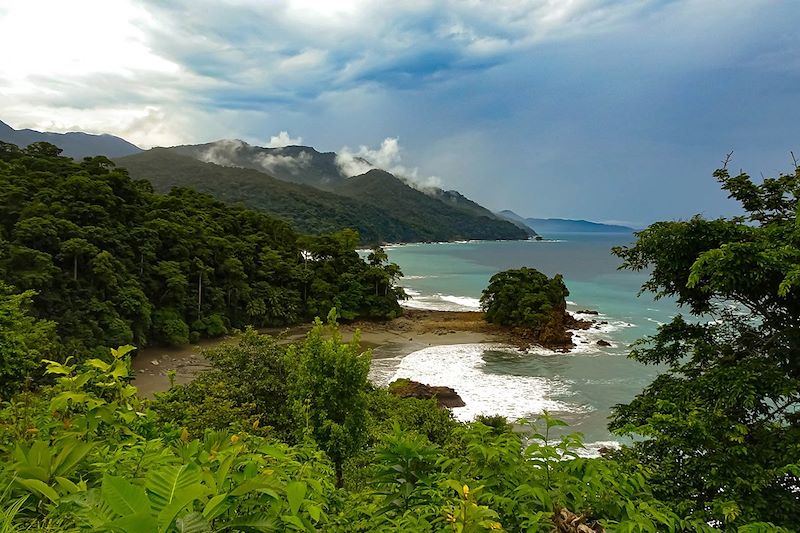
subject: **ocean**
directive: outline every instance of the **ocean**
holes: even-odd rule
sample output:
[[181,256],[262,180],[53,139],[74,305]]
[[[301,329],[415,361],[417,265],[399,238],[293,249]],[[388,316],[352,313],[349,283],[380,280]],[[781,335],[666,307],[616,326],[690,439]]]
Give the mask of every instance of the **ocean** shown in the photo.
[[[480,294],[495,272],[523,266],[533,267],[551,276],[561,272],[570,292],[568,311],[595,310],[600,315],[583,317],[608,322],[597,329],[575,333],[577,347],[570,353],[557,353],[542,349],[533,349],[526,353],[505,345],[469,344],[429,347],[402,357],[373,361],[372,380],[382,385],[404,376],[428,384],[453,387],[465,401],[466,407],[452,409],[456,418],[467,421],[479,414],[501,414],[511,419],[534,418],[545,410],[569,424],[569,430],[583,433],[588,455],[621,440],[606,429],[612,405],[627,402],[652,381],[660,369],[643,365],[627,357],[631,344],[638,338],[655,333],[658,325],[669,321],[677,311],[674,302],[666,300],[654,301],[650,294],[637,295],[648,274],[617,270],[621,260],[609,252],[613,246],[632,244],[634,237],[628,234],[570,234],[554,236],[547,241],[490,241],[400,245],[387,247],[388,258],[400,266],[404,274],[401,283],[412,298],[404,304],[409,307],[448,310],[478,310]],[[595,344],[601,338],[612,345],[605,347]]]

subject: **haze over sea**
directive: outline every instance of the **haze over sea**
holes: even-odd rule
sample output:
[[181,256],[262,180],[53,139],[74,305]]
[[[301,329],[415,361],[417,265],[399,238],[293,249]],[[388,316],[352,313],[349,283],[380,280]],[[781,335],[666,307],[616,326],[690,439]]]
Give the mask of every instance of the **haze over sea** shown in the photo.
[[[413,297],[405,304],[410,307],[446,310],[477,310],[479,295],[495,272],[523,266],[533,267],[549,275],[562,273],[569,289],[568,308],[571,312],[588,309],[599,311],[599,316],[584,316],[608,323],[588,331],[575,332],[577,348],[567,354],[532,348],[527,354],[503,345],[470,344],[430,347],[400,358],[374,361],[373,378],[383,385],[402,376],[430,384],[454,387],[468,405],[452,410],[457,418],[468,421],[478,414],[501,414],[513,419],[536,417],[544,408],[571,425],[569,430],[583,432],[588,450],[594,450],[616,439],[606,429],[611,406],[631,399],[653,380],[658,371],[627,358],[630,344],[640,337],[654,333],[658,324],[667,322],[677,312],[674,303],[667,300],[654,301],[650,294],[636,296],[647,274],[616,270],[621,261],[609,252],[613,246],[631,244],[635,238],[629,234],[571,234],[551,236],[548,241],[492,241],[402,245],[387,248],[390,260],[400,265],[405,276],[401,283]],[[602,338],[612,343],[609,347],[598,346],[596,342]]]

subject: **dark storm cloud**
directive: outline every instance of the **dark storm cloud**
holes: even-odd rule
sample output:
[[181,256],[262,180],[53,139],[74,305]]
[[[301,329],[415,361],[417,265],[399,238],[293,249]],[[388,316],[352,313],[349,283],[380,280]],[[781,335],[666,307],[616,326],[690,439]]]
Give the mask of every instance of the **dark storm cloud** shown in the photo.
[[67,124],[90,123],[95,132],[105,123],[108,132],[142,137],[130,139],[142,145],[207,141],[230,136],[261,144],[280,131],[287,131],[324,151],[363,146],[365,153],[378,150],[384,140],[399,138],[404,166],[444,182],[494,209],[509,208],[528,216],[560,216],[622,220],[641,225],[657,218],[686,217],[701,211],[712,216],[734,210],[709,176],[724,154],[735,149],[735,163],[758,176],[788,169],[788,150],[800,151],[796,125],[800,119],[800,33],[795,30],[800,3],[751,0],[602,1],[460,0],[393,2],[354,0],[315,2],[305,0],[213,2],[187,1],[134,3],[126,27],[142,58],[132,66],[125,63],[133,54],[119,54],[108,72],[99,66],[88,72],[31,70],[29,58],[16,69],[0,65],[0,77],[11,80],[3,90],[2,117],[23,126],[37,125],[63,113]]

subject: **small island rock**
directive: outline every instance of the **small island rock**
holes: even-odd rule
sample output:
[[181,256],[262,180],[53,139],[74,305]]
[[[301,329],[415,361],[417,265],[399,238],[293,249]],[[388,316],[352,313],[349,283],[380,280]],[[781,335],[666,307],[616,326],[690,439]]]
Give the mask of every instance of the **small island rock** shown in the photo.
[[455,390],[449,387],[439,386],[431,386],[407,379],[400,379],[393,382],[389,385],[389,392],[401,398],[410,398],[425,399],[436,398],[439,407],[462,407],[466,405],[462,398],[457,394]]

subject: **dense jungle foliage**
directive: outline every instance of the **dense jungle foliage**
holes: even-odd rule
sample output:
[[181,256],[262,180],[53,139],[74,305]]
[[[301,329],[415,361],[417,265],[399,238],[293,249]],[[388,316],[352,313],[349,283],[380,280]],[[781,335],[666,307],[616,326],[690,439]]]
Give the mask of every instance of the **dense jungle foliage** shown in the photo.
[[[151,401],[140,399],[131,381],[132,346],[101,350],[108,337],[73,339],[72,347],[87,346],[78,357],[63,357],[59,315],[43,315],[29,286],[0,284],[0,375],[4,400],[0,407],[0,533],[109,531],[114,532],[309,531],[353,532],[434,531],[682,532],[737,531],[742,533],[794,531],[800,514],[798,287],[800,276],[799,171],[757,184],[744,174],[732,177],[722,168],[716,176],[748,214],[742,218],[659,223],[640,233],[635,246],[616,250],[627,268],[649,268],[652,276],[643,289],[674,298],[694,315],[691,320],[678,317],[636,347],[631,356],[645,363],[663,365],[667,370],[629,404],[616,406],[611,428],[638,438],[633,444],[603,458],[581,458],[581,435],[552,436],[564,425],[544,412],[537,420],[513,425],[501,417],[484,417],[470,424],[458,423],[432,400],[401,399],[371,385],[367,379],[370,357],[355,340],[342,342],[332,310],[325,325],[318,319],[305,339],[293,344],[247,330],[207,354],[213,368],[189,384],[174,386]],[[261,214],[219,206],[209,198],[186,190],[158,196],[101,160],[66,163],[45,144],[25,151],[2,146],[3,222],[18,205],[17,219],[54,217],[50,224],[89,228],[81,238],[91,243],[132,243],[123,235],[139,226],[76,223],[130,210],[125,202],[109,200],[111,207],[94,210],[83,196],[97,190],[125,191],[141,210],[161,201],[175,202],[152,215],[194,214],[200,232],[208,225],[241,223]],[[69,295],[72,306],[82,310],[81,294],[117,297],[119,289],[85,255],[51,255],[50,285],[36,289],[64,290],[54,283],[97,278]],[[336,256],[302,254],[292,231],[267,217],[261,222],[275,244],[284,236],[301,269],[320,261],[336,272]],[[8,250],[24,246],[15,240],[32,234],[61,243],[60,234],[28,230],[48,225],[36,219],[4,235],[3,260],[21,280],[35,263],[8,263]],[[397,272],[376,249],[360,267],[380,269],[390,280]],[[25,181],[9,179],[11,169],[24,169],[38,200],[22,203]],[[361,281],[359,294],[386,295],[393,289],[376,276],[369,285]],[[350,234],[315,241],[337,249]],[[123,272],[141,256],[121,257],[118,269]],[[77,191],[68,204],[59,202],[56,192]],[[185,231],[169,242],[176,247],[193,236]],[[116,240],[95,238],[117,226]],[[93,163],[104,167],[98,178],[87,170]],[[30,246],[27,258],[49,253]],[[216,209],[201,217],[197,205]],[[129,213],[112,220],[139,220]]]
[[[130,345],[82,363],[47,361],[47,373],[56,378],[53,385],[19,395],[0,409],[0,531],[111,531],[124,532],[297,531],[368,532],[379,531],[551,531],[554,513],[566,508],[584,514],[585,527],[605,527],[619,531],[712,530],[700,522],[685,521],[652,496],[643,468],[624,470],[613,460],[579,458],[580,438],[576,435],[552,439],[551,429],[564,424],[546,415],[522,434],[505,422],[458,424],[432,400],[400,399],[367,384],[369,354],[361,352],[356,341],[343,344],[333,323],[317,323],[302,344],[286,347],[251,331],[244,334],[239,344],[221,348],[212,357],[216,370],[198,382],[174,388],[151,403],[139,399],[130,381]],[[205,390],[223,400],[195,404]],[[259,373],[250,377],[230,372],[259,368]],[[194,412],[203,413],[203,421],[194,418]],[[261,359],[270,361],[263,371]]]
[[[218,336],[235,327],[291,324],[310,319],[336,307],[343,318],[391,318],[401,313],[397,300],[405,295],[394,285],[401,273],[379,249],[367,263],[355,250],[360,237],[351,230],[311,237],[298,235],[288,224],[252,210],[227,206],[204,194],[178,188],[167,194],[155,194],[148,182],[131,180],[126,171],[102,156],[78,162],[60,156],[58,147],[40,142],[23,149],[0,142],[0,281],[26,293],[21,298],[32,301],[35,317],[55,321],[61,353],[83,355],[94,347],[154,343],[182,344],[201,336]],[[0,294],[8,291],[0,284]]]

